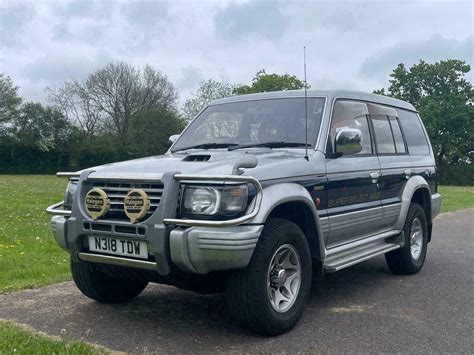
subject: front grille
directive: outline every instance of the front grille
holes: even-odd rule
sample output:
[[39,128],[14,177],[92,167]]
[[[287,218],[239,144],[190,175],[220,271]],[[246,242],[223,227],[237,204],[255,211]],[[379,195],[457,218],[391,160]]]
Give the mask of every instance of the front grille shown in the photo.
[[140,189],[146,192],[150,200],[150,208],[146,216],[141,220],[145,220],[151,216],[157,208],[161,200],[164,187],[162,183],[152,182],[141,182],[137,183],[133,182],[120,182],[98,181],[92,181],[91,189],[94,187],[99,188],[105,191],[110,200],[110,210],[103,216],[99,219],[114,220],[120,220],[129,221],[129,220],[124,211],[123,201],[128,192],[133,189]]

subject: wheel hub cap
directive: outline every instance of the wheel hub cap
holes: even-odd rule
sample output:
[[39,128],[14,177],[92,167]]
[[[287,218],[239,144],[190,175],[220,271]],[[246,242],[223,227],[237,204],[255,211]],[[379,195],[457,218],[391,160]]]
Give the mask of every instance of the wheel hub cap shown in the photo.
[[421,222],[418,218],[415,218],[412,223],[411,229],[410,232],[410,249],[411,255],[414,260],[418,260],[420,257],[422,251],[423,245],[423,231],[422,227]]
[[297,298],[299,292],[301,281],[301,266],[299,256],[295,248],[292,245],[286,244],[279,247],[275,252],[271,260],[268,271],[267,284],[268,297],[271,305],[274,310],[280,313],[287,311],[294,303]]

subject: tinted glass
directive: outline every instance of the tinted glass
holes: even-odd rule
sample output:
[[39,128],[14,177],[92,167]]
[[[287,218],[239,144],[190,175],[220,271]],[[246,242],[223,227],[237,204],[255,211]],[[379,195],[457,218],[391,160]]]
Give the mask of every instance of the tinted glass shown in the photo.
[[390,117],[389,115],[389,118],[395,143],[396,152],[399,153],[406,153],[406,148],[404,142],[402,133],[400,128],[399,123],[396,117]]
[[361,131],[362,144],[362,148],[361,152],[355,154],[372,154],[372,148],[369,128],[368,125],[367,116],[368,112],[366,104],[361,102],[346,100],[337,100],[334,106],[330,131],[328,139],[328,151],[334,153],[335,138],[338,130],[345,127],[357,129]]
[[[272,99],[245,101],[209,106],[196,118],[180,137],[172,149],[176,150],[195,145],[213,143],[226,143],[245,144],[262,143],[275,141],[282,142],[305,143],[305,98],[287,98],[285,99]],[[308,98],[308,143],[314,145],[318,134],[325,102],[325,98]]]
[[393,138],[389,121],[388,116],[382,115],[377,115],[375,116],[371,116],[377,147],[378,153],[385,154],[392,154],[396,152]]
[[398,109],[398,114],[401,127],[405,136],[408,147],[409,153],[413,155],[429,155],[429,146],[420,121],[416,113],[409,111]]

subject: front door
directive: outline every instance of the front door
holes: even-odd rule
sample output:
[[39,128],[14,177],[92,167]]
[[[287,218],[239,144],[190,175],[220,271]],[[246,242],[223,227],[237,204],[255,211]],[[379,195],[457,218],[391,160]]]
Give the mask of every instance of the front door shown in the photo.
[[[327,214],[329,222],[329,230],[327,242],[327,249],[369,236],[381,230],[383,226],[383,212],[380,199],[381,195],[380,184],[381,172],[378,158],[375,152],[370,132],[367,105],[363,102],[339,99],[335,101],[329,134],[326,154],[327,188],[328,197],[327,206]],[[357,129],[361,131],[362,136],[362,149],[359,153],[351,154],[344,154],[338,157],[334,156],[335,135],[339,129],[344,127]]]

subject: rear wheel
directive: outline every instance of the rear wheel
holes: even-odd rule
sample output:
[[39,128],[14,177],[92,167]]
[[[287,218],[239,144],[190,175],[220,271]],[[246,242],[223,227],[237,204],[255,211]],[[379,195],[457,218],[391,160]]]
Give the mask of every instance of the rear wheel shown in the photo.
[[428,238],[428,230],[427,219],[423,209],[419,204],[411,203],[403,229],[404,233],[405,242],[403,247],[385,254],[387,264],[393,273],[402,274],[414,274],[420,271],[423,266],[426,257]]
[[147,280],[137,273],[131,272],[115,273],[93,264],[80,261],[71,261],[71,272],[75,283],[78,288],[85,296],[102,303],[117,303],[130,301],[140,294],[148,284]]
[[296,324],[302,315],[310,293],[312,271],[311,256],[305,235],[297,225],[289,221],[281,219],[270,219],[266,224],[248,267],[236,272],[230,277],[226,292],[230,310],[235,319],[239,321],[242,325],[258,333],[269,335],[276,335],[286,332]]

